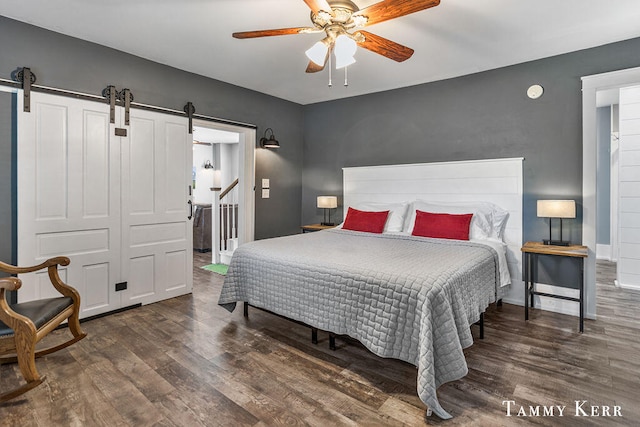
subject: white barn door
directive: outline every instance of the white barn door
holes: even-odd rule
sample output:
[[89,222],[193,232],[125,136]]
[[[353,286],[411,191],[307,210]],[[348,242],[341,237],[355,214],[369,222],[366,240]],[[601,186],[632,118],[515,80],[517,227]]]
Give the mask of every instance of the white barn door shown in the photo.
[[[131,126],[124,126],[124,110],[118,106],[115,124],[109,124],[109,105],[101,103],[38,93],[31,93],[31,113],[24,113],[19,95],[18,117],[18,265],[33,265],[53,256],[64,255],[71,259],[71,264],[61,272],[61,278],[79,290],[82,299],[81,317],[96,315],[138,303],[148,303],[190,292],[192,285],[192,236],[188,205],[191,164],[191,141],[186,119],[164,114],[131,110]],[[32,274],[20,276],[24,284],[18,295],[20,302],[54,296],[46,275]],[[127,128],[127,137],[115,136],[115,127]],[[116,292],[116,284],[127,282],[126,290]]]
[[[71,264],[61,272],[62,279],[76,288],[81,293],[81,316],[86,317],[120,308],[120,298],[115,292],[114,283],[119,280],[120,270],[119,248],[120,234],[119,141],[111,137],[114,125],[109,124],[109,105],[38,93],[31,93],[31,113],[23,113],[22,96],[18,96],[18,168],[17,172],[18,200],[18,265],[25,266],[38,264],[51,257],[62,255],[71,257]],[[50,284],[46,271],[19,276],[24,283],[17,296],[20,302],[50,297],[59,296]]]
[[140,110],[132,110],[128,138],[123,138],[122,153],[122,258],[123,270],[128,272],[127,289],[123,294],[127,306],[139,303],[145,304],[192,292],[193,238],[191,212],[192,135],[188,133],[188,122],[186,118]]

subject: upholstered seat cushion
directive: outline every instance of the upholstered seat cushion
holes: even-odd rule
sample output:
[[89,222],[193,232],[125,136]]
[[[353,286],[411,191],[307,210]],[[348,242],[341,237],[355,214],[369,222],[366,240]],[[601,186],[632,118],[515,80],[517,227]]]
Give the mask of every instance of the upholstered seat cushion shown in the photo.
[[[38,300],[15,304],[11,305],[12,310],[19,314],[27,317],[32,320],[37,330],[44,325],[64,310],[73,304],[72,298],[66,297],[53,298]],[[13,334],[13,330],[0,320],[0,336],[4,336]]]

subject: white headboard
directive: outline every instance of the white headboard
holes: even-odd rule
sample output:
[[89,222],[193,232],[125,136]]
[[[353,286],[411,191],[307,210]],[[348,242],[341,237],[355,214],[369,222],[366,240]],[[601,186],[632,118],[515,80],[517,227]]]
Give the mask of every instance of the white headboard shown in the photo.
[[512,290],[522,288],[522,269],[521,260],[523,204],[523,158],[482,160],[359,167],[343,168],[344,212],[346,213],[347,207],[363,201],[386,202],[412,201],[418,199],[433,201],[485,201],[493,203],[510,212],[505,231],[505,241],[508,245],[507,259],[512,280]]

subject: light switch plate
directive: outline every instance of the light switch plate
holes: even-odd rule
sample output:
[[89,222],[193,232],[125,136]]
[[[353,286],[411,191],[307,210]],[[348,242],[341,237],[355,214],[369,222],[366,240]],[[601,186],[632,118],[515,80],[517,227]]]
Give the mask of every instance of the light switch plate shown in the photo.
[[269,198],[270,196],[270,191],[267,187],[267,189],[262,189],[262,198]]
[[270,180],[268,179],[263,178],[262,181],[262,188],[270,188]]

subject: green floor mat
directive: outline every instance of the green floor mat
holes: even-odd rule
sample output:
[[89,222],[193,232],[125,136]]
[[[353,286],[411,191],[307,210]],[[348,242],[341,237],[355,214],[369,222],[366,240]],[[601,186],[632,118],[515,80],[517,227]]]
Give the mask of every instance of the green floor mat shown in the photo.
[[222,264],[210,264],[205,266],[201,267],[202,268],[209,271],[223,275],[227,275],[228,265]]

